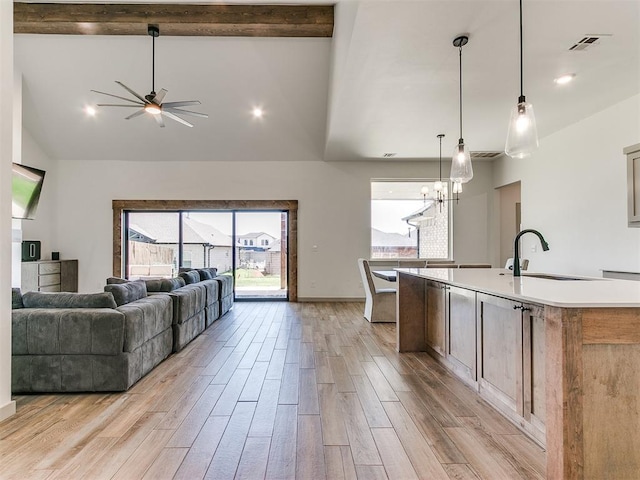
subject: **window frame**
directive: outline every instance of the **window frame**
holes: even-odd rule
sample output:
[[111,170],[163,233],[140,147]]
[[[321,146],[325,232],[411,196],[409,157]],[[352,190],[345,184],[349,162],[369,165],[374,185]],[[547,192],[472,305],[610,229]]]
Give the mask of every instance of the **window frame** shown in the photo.
[[288,217],[287,228],[287,288],[289,301],[297,302],[298,296],[297,292],[298,250],[297,240],[298,220],[298,200],[293,200],[112,200],[113,250],[112,272],[114,277],[122,277],[126,252],[123,252],[123,245],[127,245],[124,239],[126,212],[130,211],[151,212],[167,212],[220,210],[239,211],[281,211],[286,212]]
[[[439,257],[423,258],[415,257],[411,258],[407,257],[387,257],[385,258],[373,257],[373,248],[371,234],[373,228],[372,219],[373,183],[402,183],[431,184],[441,179],[436,178],[370,178],[369,201],[369,258],[373,260],[381,260],[379,261],[389,260],[393,261],[402,259],[405,260],[446,260],[450,261],[454,259],[454,210],[453,205],[458,202],[452,199],[452,191],[453,183],[448,179],[442,179],[442,183],[446,183],[449,194],[447,200],[448,220],[448,244],[447,249],[448,253],[448,257]],[[417,193],[421,190],[418,188]]]

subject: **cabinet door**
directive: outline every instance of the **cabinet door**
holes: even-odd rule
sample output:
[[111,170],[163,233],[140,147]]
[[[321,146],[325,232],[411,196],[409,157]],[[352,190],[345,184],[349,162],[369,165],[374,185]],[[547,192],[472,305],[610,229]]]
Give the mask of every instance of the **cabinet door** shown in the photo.
[[627,156],[628,214],[628,223],[629,227],[640,227],[640,144],[624,148],[624,152]]
[[479,328],[482,341],[479,356],[479,389],[482,394],[490,399],[494,404],[498,404],[510,411],[516,412],[519,416],[523,416],[523,348],[522,311],[518,302],[484,294],[478,294]]
[[38,291],[39,286],[38,281],[38,264],[31,262],[23,262],[21,266],[21,289],[22,293],[30,291]]
[[524,397],[524,417],[533,427],[531,431],[541,442],[545,443],[545,427],[546,411],[545,388],[546,379],[545,374],[545,331],[544,308],[538,305],[531,305],[523,304],[523,375]]
[[477,340],[476,321],[476,292],[455,287],[448,287],[447,292],[448,339],[447,344],[447,358],[456,373],[468,383],[473,383],[477,380],[476,361],[476,344]]
[[446,293],[447,285],[438,282],[427,281],[426,286],[426,344],[443,357],[446,351],[445,335],[446,329],[445,323],[446,313]]

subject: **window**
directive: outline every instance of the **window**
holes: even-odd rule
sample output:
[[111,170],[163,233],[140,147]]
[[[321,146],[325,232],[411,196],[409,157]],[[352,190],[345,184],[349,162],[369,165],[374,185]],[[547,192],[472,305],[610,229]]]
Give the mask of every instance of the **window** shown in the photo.
[[250,246],[253,246],[254,245],[254,241],[252,240],[250,240],[249,243]]
[[[451,202],[447,201],[439,202],[434,187],[434,181],[382,181],[376,180],[371,182],[371,258],[407,258],[446,259],[450,258],[450,228]],[[445,198],[449,198],[448,193],[448,182],[445,182]]]
[[243,243],[246,247],[248,244],[248,240],[246,239],[244,239],[244,243]]

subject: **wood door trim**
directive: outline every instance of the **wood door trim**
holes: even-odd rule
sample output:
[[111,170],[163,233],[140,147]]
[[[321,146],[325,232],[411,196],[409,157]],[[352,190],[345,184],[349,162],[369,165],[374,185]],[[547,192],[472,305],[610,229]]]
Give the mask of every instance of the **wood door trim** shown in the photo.
[[279,210],[288,212],[288,247],[287,278],[289,302],[297,302],[297,225],[298,200],[293,200],[112,200],[113,218],[113,276],[122,277],[123,229],[122,223],[124,211],[168,211],[191,210]]

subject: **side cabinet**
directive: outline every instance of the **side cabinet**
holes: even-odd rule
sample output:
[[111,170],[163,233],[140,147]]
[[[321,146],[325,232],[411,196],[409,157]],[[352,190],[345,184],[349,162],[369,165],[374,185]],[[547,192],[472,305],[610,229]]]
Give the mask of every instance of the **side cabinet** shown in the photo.
[[23,293],[29,291],[52,292],[78,292],[78,260],[60,260],[58,261],[45,261],[23,262],[21,270],[21,289]]
[[544,444],[545,383],[544,364],[544,327],[543,306],[527,304],[494,296],[478,293],[477,301],[479,338],[478,347],[478,390],[482,396],[526,430]]
[[431,281],[427,281],[425,286],[426,312],[426,319],[425,334],[427,346],[435,353],[443,357],[446,355],[446,296],[448,286],[442,283]]

